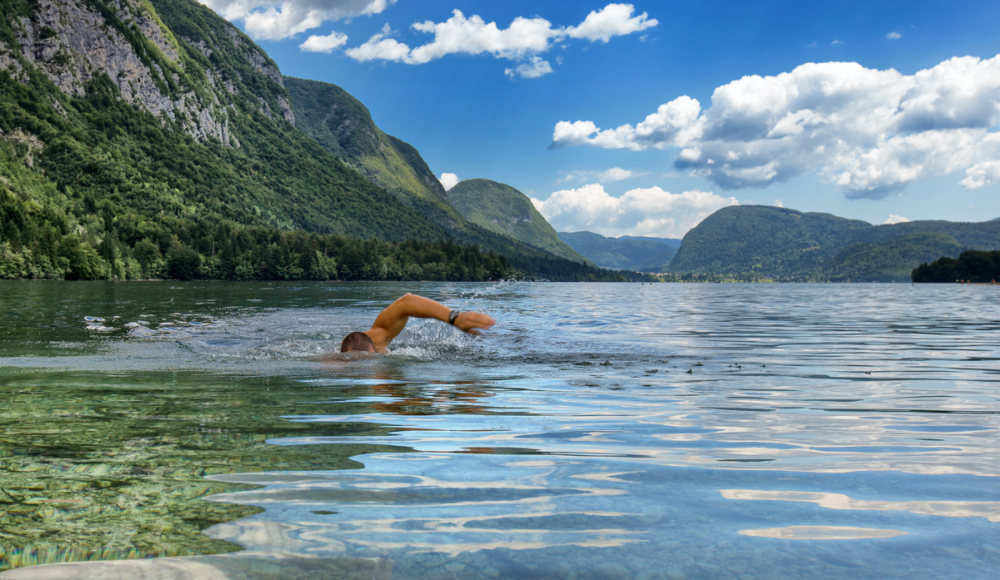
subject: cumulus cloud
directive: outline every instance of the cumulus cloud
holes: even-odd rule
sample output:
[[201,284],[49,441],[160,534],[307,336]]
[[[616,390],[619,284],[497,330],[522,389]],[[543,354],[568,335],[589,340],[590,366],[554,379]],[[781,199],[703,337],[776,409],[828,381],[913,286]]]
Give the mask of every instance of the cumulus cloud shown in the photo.
[[774,201],[774,206],[777,207],[782,208],[784,207],[783,202],[777,199],[776,198]]
[[956,57],[909,76],[890,70],[869,69],[853,62],[809,63],[777,76],[748,76],[715,89],[710,107],[703,110],[698,101],[684,95],[663,105],[637,125],[628,124],[603,130],[590,121],[558,121],[553,132],[552,148],[586,144],[602,148],[635,150],[679,148],[673,167],[707,178],[723,188],[763,187],[813,172],[840,186],[849,198],[882,198],[900,191],[913,181],[965,170],[967,176],[959,183],[970,190],[1000,181],[1000,104],[1000,58]]
[[282,3],[271,0],[198,0],[230,21],[243,20],[248,35],[255,39],[280,40],[320,26],[326,21],[332,21],[362,15],[379,14],[396,0],[286,0]]
[[329,53],[347,43],[348,37],[347,35],[335,31],[326,36],[313,35],[300,45],[300,50],[308,52],[320,52]]
[[882,224],[886,225],[890,225],[909,222],[910,220],[907,218],[893,214],[890,214],[889,218]]
[[546,74],[553,72],[551,64],[538,56],[533,56],[529,61],[512,68],[505,68],[505,75],[511,78],[519,77],[526,78],[537,78]]
[[674,194],[657,187],[633,189],[618,197],[609,195],[601,184],[588,184],[579,188],[556,191],[545,201],[532,198],[532,202],[538,210],[557,231],[593,231],[606,236],[635,235],[666,237],[680,237],[709,215],[720,208],[739,204],[734,197],[725,198],[710,192],[695,190]]
[[566,35],[573,38],[586,39],[593,41],[599,40],[604,43],[608,43],[612,37],[626,35],[653,27],[659,23],[656,19],[649,19],[646,13],[633,17],[634,7],[628,4],[610,4],[600,11],[592,11],[580,25],[566,29]]
[[446,191],[451,189],[458,183],[460,182],[460,178],[454,173],[442,173],[439,180],[444,187]]
[[892,40],[898,39],[902,38],[902,35],[898,32],[893,31],[893,32],[888,33],[886,36],[887,39]]
[[659,23],[644,13],[634,17],[635,8],[629,4],[610,4],[601,10],[591,12],[580,26],[555,27],[547,19],[518,17],[504,30],[494,22],[487,23],[480,15],[465,16],[461,10],[454,10],[451,18],[443,22],[424,21],[411,25],[414,31],[433,35],[433,41],[413,48],[391,37],[391,31],[386,28],[363,44],[345,51],[347,55],[359,61],[382,60],[418,65],[452,54],[491,55],[496,58],[511,60],[521,64],[504,69],[508,77],[536,78],[552,72],[551,64],[539,56],[550,49],[554,43],[569,38],[608,42],[612,37],[625,35],[655,26]]

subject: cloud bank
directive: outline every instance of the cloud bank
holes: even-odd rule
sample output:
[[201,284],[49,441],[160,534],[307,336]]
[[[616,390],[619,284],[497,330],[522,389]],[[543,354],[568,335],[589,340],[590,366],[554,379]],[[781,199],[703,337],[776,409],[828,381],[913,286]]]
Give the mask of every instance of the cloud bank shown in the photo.
[[698,101],[685,95],[668,102],[634,126],[630,124],[603,130],[590,121],[561,121],[554,127],[552,148],[580,145],[632,150],[680,148],[673,167],[707,178],[724,189],[763,187],[812,172],[837,185],[851,198],[882,198],[901,191],[913,181],[965,170],[966,176],[960,183],[969,190],[1000,182],[1000,98],[1000,55],[991,59],[955,57],[910,76],[891,70],[868,69],[851,62],[808,63],[774,77],[748,76],[715,89],[710,107],[703,110]]
[[412,30],[434,36],[432,41],[413,48],[395,39],[388,25],[362,45],[346,50],[345,54],[361,62],[380,60],[418,65],[453,54],[481,55],[488,54],[496,58],[514,61],[520,64],[504,69],[508,77],[536,78],[552,72],[551,64],[538,55],[549,50],[555,42],[571,38],[607,43],[612,37],[630,34],[656,26],[659,21],[649,18],[646,12],[634,17],[635,7],[629,4],[610,4],[601,10],[591,12],[579,26],[554,27],[550,21],[540,17],[528,18],[518,17],[504,30],[494,22],[487,22],[477,14],[467,17],[459,10],[454,10],[451,18],[441,24],[431,21],[419,22],[412,25]]
[[[230,21],[243,20],[248,35],[257,40],[280,40],[320,26],[326,21],[331,21],[363,15],[379,14],[396,0],[287,0],[283,2],[276,2],[272,0],[197,0]],[[315,45],[326,46],[312,37],[303,44],[304,51]]]
[[725,198],[710,192],[695,190],[674,194],[657,187],[633,189],[616,198],[608,194],[601,184],[589,184],[576,189],[568,189],[555,192],[546,200],[530,199],[536,208],[557,231],[591,231],[612,237],[631,235],[679,238],[709,215],[722,207],[739,204],[734,197]]

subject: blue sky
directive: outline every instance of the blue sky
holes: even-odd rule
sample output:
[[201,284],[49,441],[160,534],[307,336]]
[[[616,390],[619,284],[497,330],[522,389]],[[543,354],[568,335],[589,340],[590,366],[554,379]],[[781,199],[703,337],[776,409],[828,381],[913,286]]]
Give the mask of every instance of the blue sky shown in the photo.
[[364,102],[382,129],[416,146],[435,173],[498,180],[526,192],[558,230],[679,237],[711,212],[731,203],[777,205],[882,223],[891,218],[979,221],[1000,217],[1000,58],[1000,2],[783,2],[704,1],[692,2],[503,2],[383,0],[201,0],[249,33],[277,62],[284,74],[336,83]]

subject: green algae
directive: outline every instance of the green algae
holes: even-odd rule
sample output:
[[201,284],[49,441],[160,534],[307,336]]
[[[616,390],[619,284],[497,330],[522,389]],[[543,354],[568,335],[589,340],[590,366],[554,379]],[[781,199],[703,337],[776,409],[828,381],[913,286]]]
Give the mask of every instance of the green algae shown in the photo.
[[210,526],[259,513],[259,508],[205,501],[205,496],[254,486],[209,481],[206,475],[249,472],[347,469],[363,467],[349,457],[363,453],[400,449],[381,446],[282,446],[267,444],[269,438],[385,434],[378,426],[340,423],[319,425],[286,421],[283,415],[340,413],[329,400],[331,389],[282,378],[216,376],[201,372],[152,372],[107,374],[81,371],[43,372],[0,369],[0,534],[0,570],[44,563],[216,554],[240,550],[237,545],[209,538],[201,532]]

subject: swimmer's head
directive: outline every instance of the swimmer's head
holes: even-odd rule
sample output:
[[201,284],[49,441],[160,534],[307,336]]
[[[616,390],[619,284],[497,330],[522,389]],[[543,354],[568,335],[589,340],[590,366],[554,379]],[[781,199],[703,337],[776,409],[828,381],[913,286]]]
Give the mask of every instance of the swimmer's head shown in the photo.
[[372,353],[376,352],[374,343],[370,337],[362,332],[352,332],[345,337],[341,346],[341,352],[344,353],[354,351],[367,352]]

